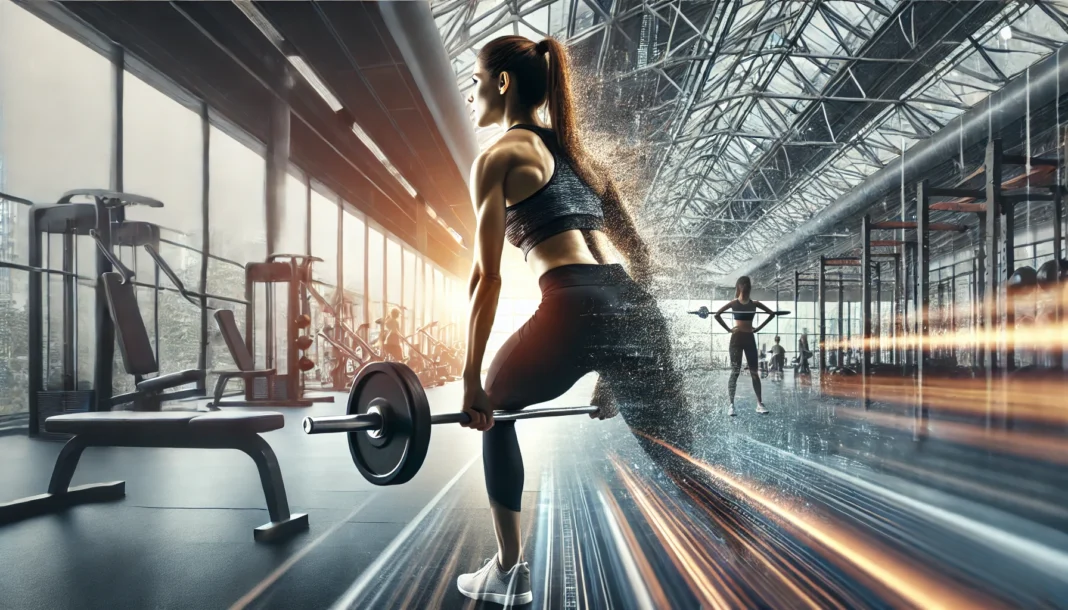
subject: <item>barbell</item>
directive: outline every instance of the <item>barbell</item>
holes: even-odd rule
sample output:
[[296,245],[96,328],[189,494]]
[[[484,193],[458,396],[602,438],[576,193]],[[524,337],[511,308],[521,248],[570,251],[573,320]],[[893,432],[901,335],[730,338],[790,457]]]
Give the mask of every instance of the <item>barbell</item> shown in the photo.
[[[702,319],[705,319],[714,314],[705,306],[701,306],[698,310],[686,312],[698,316]],[[736,312],[732,311],[724,312],[724,315],[736,316],[745,315],[750,316],[755,314],[768,313],[761,310],[762,311],[746,312]],[[791,311],[786,310],[772,311],[771,313],[777,316],[786,316],[791,314]]]
[[[347,433],[350,452],[354,464],[365,479],[376,486],[398,485],[409,481],[421,468],[429,448],[432,425],[470,422],[467,413],[457,412],[431,415],[427,397],[416,374],[404,364],[395,362],[373,362],[363,367],[356,376],[348,397],[347,416],[306,417],[302,423],[306,434]],[[494,420],[504,421],[596,413],[600,408],[593,406],[529,408],[515,411],[494,411]]]

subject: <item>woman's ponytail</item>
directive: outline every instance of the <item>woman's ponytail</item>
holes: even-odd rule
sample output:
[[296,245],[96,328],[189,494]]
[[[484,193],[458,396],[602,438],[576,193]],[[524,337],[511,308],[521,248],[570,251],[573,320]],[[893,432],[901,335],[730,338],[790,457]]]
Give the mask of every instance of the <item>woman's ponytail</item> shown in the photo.
[[536,52],[548,55],[547,104],[552,128],[562,149],[571,157],[580,159],[584,157],[578,137],[574,114],[568,55],[564,46],[557,39],[547,38],[537,42]]

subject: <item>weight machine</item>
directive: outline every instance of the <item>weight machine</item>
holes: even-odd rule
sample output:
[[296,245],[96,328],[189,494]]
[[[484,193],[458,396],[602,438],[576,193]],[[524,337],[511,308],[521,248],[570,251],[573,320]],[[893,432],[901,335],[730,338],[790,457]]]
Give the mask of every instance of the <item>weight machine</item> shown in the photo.
[[[67,192],[54,204],[33,204],[30,210],[28,267],[5,262],[5,267],[29,271],[28,309],[29,315],[29,435],[62,438],[66,435],[46,434],[43,423],[48,417],[68,413],[109,410],[112,405],[112,374],[114,358],[115,328],[109,314],[107,300],[97,279],[114,268],[106,253],[116,246],[159,246],[159,226],[150,223],[125,221],[125,208],[131,204],[160,209],[164,205],[157,200],[137,195],[97,189],[80,189]],[[94,286],[92,333],[83,334],[79,328],[78,280]],[[53,290],[58,277],[61,301],[58,376],[52,368]],[[92,383],[79,382],[78,357],[83,339],[95,346]],[[94,258],[86,276],[78,257],[82,244],[93,244]],[[53,236],[59,239],[60,261],[57,269],[53,267]],[[92,199],[90,203],[72,201],[81,197]]]
[[[264,371],[272,371],[271,375],[260,375],[244,378],[245,392],[244,401],[215,402],[215,406],[310,406],[315,402],[334,402],[333,396],[306,396],[304,373],[315,368],[315,362],[305,354],[314,341],[307,333],[311,323],[311,312],[307,287],[311,284],[311,265],[323,259],[306,255],[286,254],[272,254],[265,262],[246,264],[246,281],[245,298],[249,304],[246,310],[245,348],[255,363],[257,352],[256,314],[258,293],[262,292],[266,319],[266,328],[264,334]],[[277,325],[280,319],[284,326],[284,338],[279,347]],[[235,354],[231,349],[231,355],[237,362],[244,359],[242,354]],[[284,291],[284,299],[278,298],[277,292],[280,285]]]

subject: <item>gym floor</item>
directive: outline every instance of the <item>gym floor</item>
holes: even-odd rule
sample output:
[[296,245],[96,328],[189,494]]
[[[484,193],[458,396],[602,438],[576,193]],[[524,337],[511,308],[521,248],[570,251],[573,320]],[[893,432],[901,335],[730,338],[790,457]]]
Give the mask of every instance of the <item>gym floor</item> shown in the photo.
[[[975,447],[953,435],[955,422],[932,421],[918,450],[904,407],[878,403],[868,412],[849,407],[852,397],[830,398],[788,372],[782,381],[763,381],[770,416],[756,415],[747,377],[739,381],[738,418],[724,416],[726,372],[691,371],[688,378],[707,423],[692,454],[678,454],[687,471],[669,477],[646,457],[620,418],[601,423],[578,417],[524,421],[519,427],[526,468],[526,558],[532,567],[536,608],[746,607],[1063,607],[1068,597],[1068,517],[1066,472],[1013,446]],[[436,426],[427,462],[413,481],[401,487],[373,488],[352,466],[344,435],[303,435],[300,418],[342,412],[344,396],[336,403],[286,411],[286,428],[265,435],[279,457],[292,511],[309,513],[311,530],[277,546],[253,543],[251,530],[268,519],[252,460],[236,451],[113,448],[87,449],[73,483],[126,480],[128,497],[117,503],[88,505],[4,527],[0,538],[2,607],[30,609],[95,608],[474,608],[455,590],[455,575],[475,568],[496,551],[482,481],[479,438],[458,426]],[[4,501],[43,492],[60,445],[11,434],[0,441],[0,461],[14,466],[0,472]],[[435,412],[446,411],[461,397],[458,383],[428,391]],[[594,387],[589,376],[555,404],[583,404]]]

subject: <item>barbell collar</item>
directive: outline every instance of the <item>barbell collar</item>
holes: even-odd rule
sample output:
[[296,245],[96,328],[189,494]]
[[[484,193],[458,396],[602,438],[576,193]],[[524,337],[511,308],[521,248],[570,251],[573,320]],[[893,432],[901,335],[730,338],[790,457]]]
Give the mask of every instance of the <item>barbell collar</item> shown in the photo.
[[358,415],[327,416],[321,417],[308,417],[304,418],[302,425],[306,434],[350,432],[364,430],[377,430],[382,427],[383,419],[379,413],[366,413]]

